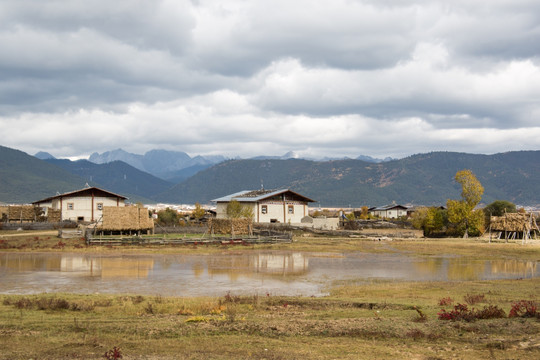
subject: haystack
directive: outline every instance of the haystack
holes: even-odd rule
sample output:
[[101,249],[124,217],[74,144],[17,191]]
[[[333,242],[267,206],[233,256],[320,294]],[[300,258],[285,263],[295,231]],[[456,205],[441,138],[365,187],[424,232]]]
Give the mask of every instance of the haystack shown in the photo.
[[16,205],[14,206],[8,206],[7,217],[7,221],[35,221],[36,217],[35,207],[31,205]]
[[147,209],[136,206],[116,207],[106,207],[103,208],[102,217],[102,224],[98,227],[100,230],[111,231],[129,231],[150,230],[154,230],[154,222],[149,216]]
[[491,221],[490,222],[492,231],[521,232],[534,229],[538,230],[539,229],[533,216],[531,225],[531,215],[522,213],[506,213],[505,215],[497,217],[495,216],[491,217]]
[[47,211],[47,216],[48,222],[53,223],[62,221],[61,217],[62,211],[63,210],[59,209],[48,208]]
[[211,218],[208,225],[209,232],[213,234],[236,234],[234,235],[243,234],[252,234],[252,219],[245,218],[227,219],[221,219]]

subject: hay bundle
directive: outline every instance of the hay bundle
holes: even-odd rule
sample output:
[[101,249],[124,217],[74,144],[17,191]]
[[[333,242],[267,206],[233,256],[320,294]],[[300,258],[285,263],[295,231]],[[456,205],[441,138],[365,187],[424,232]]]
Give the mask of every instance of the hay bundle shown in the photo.
[[227,219],[220,219],[212,218],[209,222],[209,229],[211,233],[216,234],[251,234],[252,230],[252,219],[245,218]]
[[154,225],[153,220],[149,218],[148,210],[146,209],[135,206],[119,207],[109,207],[107,206],[103,208],[102,217],[102,224],[100,227],[102,230],[115,231],[144,230],[153,229]]
[[149,211],[145,208],[140,208],[139,206],[139,223],[140,229],[153,229],[154,227],[154,223],[153,219],[149,216]]
[[8,221],[34,221],[36,217],[36,213],[33,205],[21,205],[19,206],[8,206]]
[[497,217],[493,215],[490,220],[491,228],[492,231],[522,232],[530,230],[531,221],[530,220],[530,214],[516,213],[506,213],[505,215]]
[[60,222],[62,221],[61,216],[62,210],[58,209],[48,208],[47,211],[47,216],[48,222],[52,223],[56,222]]
[[5,216],[7,219],[8,211],[8,206],[0,206],[0,219],[3,219]]

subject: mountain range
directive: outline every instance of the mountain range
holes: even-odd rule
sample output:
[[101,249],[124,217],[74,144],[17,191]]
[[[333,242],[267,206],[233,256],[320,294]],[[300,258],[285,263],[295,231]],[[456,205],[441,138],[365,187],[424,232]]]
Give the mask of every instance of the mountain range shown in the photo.
[[471,169],[485,188],[483,202],[488,203],[498,199],[508,200],[523,205],[540,205],[540,151],[523,151],[491,155],[481,155],[447,152],[437,152],[415,155],[403,159],[379,163],[369,163],[359,160],[341,160],[318,162],[297,159],[281,160],[233,160],[221,163],[202,171],[157,197],[161,200],[192,202],[192,201],[207,202],[215,198],[241,190],[255,189],[260,188],[262,183],[266,188],[291,188],[298,192],[318,201],[323,206],[371,206],[382,205],[394,202],[411,204],[442,205],[449,199],[459,199],[461,188],[452,180],[458,170]]
[[[486,204],[498,199],[511,201],[519,205],[539,206],[540,202],[540,151],[525,151],[486,155],[446,152],[435,152],[410,156],[404,159],[379,162],[370,162],[354,159],[316,161],[296,158],[280,159],[268,158],[223,160],[212,165],[204,164],[192,165],[179,170],[172,170],[174,166],[160,172],[191,171],[187,178],[179,181],[168,181],[136,168],[128,163],[116,160],[99,164],[84,160],[74,161],[55,159],[44,154],[45,161],[20,151],[0,146],[0,202],[11,203],[32,202],[55,194],[80,189],[87,183],[129,197],[131,201],[177,203],[208,203],[213,199],[235,192],[261,188],[289,188],[317,201],[317,205],[339,207],[379,206],[393,202],[408,204],[441,205],[448,199],[460,198],[460,188],[453,179],[456,172],[463,169],[471,169],[485,188],[482,202]],[[162,163],[173,162],[167,155],[156,151],[149,154],[145,161],[156,155]],[[159,170],[157,164],[152,164],[153,170]],[[140,165],[145,165],[139,157]]]
[[[116,161],[122,161],[142,171],[146,172],[169,182],[178,183],[192,176],[198,172],[228,159],[223,155],[204,156],[198,155],[191,158],[187,153],[179,151],[157,150],[151,150],[142,155],[131,153],[121,149],[117,149],[100,154],[96,152],[89,157],[88,161],[98,164],[104,164]],[[345,160],[350,160],[346,157],[338,158],[325,157],[321,159],[315,159],[302,157],[294,151],[290,151],[280,156],[272,156],[262,155],[251,158],[251,160],[277,160],[300,159],[318,161]],[[379,163],[394,160],[389,157],[382,159],[375,158],[368,156],[361,155],[355,159],[373,163]],[[43,160],[55,158],[47,152],[40,152],[34,155]]]
[[196,156],[192,158],[185,152],[161,150],[151,150],[142,155],[135,154],[127,152],[121,149],[118,149],[100,154],[96,152],[91,155],[88,160],[97,164],[104,164],[116,161],[121,161],[126,163],[137,169],[148,173],[165,180],[173,182],[179,182],[185,179],[199,171],[225,160],[224,156]]

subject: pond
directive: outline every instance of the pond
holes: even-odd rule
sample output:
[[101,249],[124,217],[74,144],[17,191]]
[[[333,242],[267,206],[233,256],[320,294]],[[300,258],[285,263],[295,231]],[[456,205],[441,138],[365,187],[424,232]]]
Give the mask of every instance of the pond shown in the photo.
[[97,293],[126,293],[147,295],[182,296],[221,296],[229,292],[233,294],[253,294],[321,296],[325,294],[325,289],[335,281],[363,279],[367,281],[379,280],[394,281],[455,281],[528,278],[540,276],[540,270],[536,261],[507,260],[479,260],[450,256],[422,258],[403,254],[278,252],[263,251],[205,255],[124,255],[112,256],[65,253],[0,253],[0,294],[26,294],[50,292]]

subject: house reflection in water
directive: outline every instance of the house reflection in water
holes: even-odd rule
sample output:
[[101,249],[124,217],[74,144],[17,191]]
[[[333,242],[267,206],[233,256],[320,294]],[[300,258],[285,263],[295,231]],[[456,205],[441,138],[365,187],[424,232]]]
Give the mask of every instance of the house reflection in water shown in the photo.
[[95,257],[51,255],[30,254],[10,255],[4,257],[0,257],[0,267],[13,271],[22,272],[60,272],[75,276],[85,276],[105,278],[147,278],[149,271],[154,267],[154,260],[150,258]]
[[61,267],[61,257],[59,256],[52,257],[48,256],[41,256],[22,254],[6,254],[0,258],[0,267],[2,268],[20,272],[27,271],[60,271]]
[[76,273],[86,276],[106,278],[147,278],[150,270],[154,267],[154,260],[151,258],[121,258],[111,257],[97,258],[75,257],[62,258],[61,265],[61,271]]
[[[240,276],[254,276],[264,274],[275,276],[302,275],[308,272],[309,259],[301,253],[271,254],[243,254],[232,256],[210,257],[207,262],[209,275],[216,275],[227,274],[231,280],[235,280]],[[195,272],[201,269],[193,267]]]

